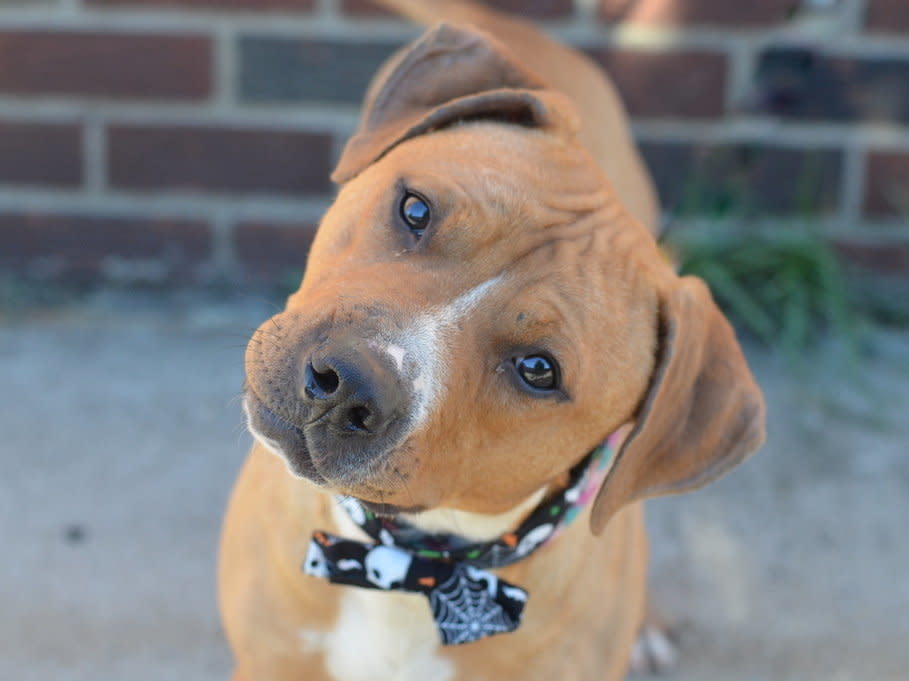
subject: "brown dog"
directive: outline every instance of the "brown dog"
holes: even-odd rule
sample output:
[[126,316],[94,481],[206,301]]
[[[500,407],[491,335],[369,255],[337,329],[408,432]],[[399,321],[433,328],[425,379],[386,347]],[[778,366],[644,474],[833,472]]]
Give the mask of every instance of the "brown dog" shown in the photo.
[[[248,346],[245,408],[256,443],[238,481],[226,518],[221,552],[220,597],[226,630],[236,658],[236,680],[613,680],[622,677],[641,621],[645,595],[646,545],[639,499],[693,489],[718,477],[762,444],[764,405],[730,328],[699,279],[677,277],[655,246],[656,204],[613,89],[584,57],[545,38],[531,26],[467,2],[386,2],[420,22],[445,21],[389,60],[371,85],[360,127],[350,140],[333,175],[342,190],[321,223],[302,284],[282,312],[259,328]],[[615,451],[593,502],[554,541],[531,540],[517,562],[487,572],[480,586],[520,601],[520,587],[530,592],[520,629],[465,645],[442,646],[424,595],[334,585],[299,570],[305,555],[330,544],[325,534],[310,548],[314,531],[363,541],[367,536],[351,519],[368,512],[396,516],[420,532],[454,534],[468,544],[499,541],[500,547],[544,499],[565,498],[585,457],[610,435]],[[364,567],[368,559],[340,561],[334,570],[363,569],[375,584],[392,579]]]

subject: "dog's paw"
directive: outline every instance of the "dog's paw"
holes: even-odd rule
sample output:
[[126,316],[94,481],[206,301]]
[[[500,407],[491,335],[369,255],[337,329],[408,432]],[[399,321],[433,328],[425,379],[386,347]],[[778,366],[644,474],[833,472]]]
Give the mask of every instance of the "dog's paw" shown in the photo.
[[632,651],[629,667],[629,675],[638,677],[665,673],[671,671],[678,663],[678,649],[665,628],[645,621],[642,626]]

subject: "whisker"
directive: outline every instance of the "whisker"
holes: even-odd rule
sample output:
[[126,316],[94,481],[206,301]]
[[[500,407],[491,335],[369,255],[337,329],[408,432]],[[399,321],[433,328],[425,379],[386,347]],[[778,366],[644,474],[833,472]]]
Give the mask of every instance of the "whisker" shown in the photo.
[[242,421],[234,426],[234,435],[236,439],[237,444],[241,444],[241,442],[246,436],[250,435],[245,421]]

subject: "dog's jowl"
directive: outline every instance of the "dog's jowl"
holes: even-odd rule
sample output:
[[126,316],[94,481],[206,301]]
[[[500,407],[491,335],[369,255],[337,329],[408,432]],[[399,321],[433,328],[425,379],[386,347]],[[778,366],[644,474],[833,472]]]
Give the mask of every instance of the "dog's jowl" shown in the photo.
[[542,36],[534,27],[467,2],[416,0],[384,3],[431,28],[382,66],[366,95],[362,119],[332,175],[341,189],[318,229],[301,286],[278,314],[254,333],[247,350],[244,408],[255,443],[234,490],[225,522],[221,552],[220,601],[239,681],[615,680],[623,676],[644,615],[646,554],[640,502],[647,497],[690,490],[712,481],[761,445],[764,427],[763,401],[730,327],[699,280],[676,275],[655,244],[656,202],[613,88],[585,57]]

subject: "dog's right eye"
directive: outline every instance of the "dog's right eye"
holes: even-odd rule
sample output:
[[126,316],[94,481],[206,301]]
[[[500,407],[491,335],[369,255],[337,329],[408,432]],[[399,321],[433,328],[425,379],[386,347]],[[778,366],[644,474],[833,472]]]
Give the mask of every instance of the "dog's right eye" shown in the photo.
[[418,239],[422,237],[430,221],[431,214],[429,206],[423,198],[413,193],[409,192],[403,196],[400,206],[400,211],[401,217],[410,230]]
[[546,355],[531,355],[516,358],[513,360],[517,372],[523,382],[531,388],[541,391],[551,391],[558,387],[558,370],[555,361]]

